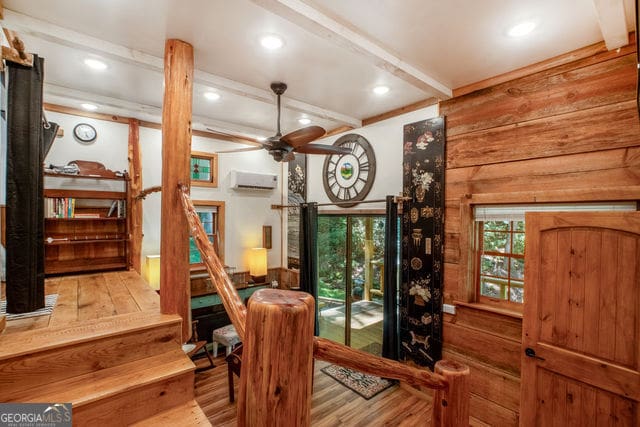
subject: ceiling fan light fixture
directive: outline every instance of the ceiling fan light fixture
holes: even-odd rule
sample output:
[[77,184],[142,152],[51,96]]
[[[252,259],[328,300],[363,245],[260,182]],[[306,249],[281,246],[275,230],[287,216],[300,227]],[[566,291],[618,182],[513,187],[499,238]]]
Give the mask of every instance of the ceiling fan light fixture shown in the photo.
[[106,70],[108,67],[106,63],[100,60],[93,58],[88,58],[83,61],[86,66],[94,70],[101,71]]
[[94,105],[96,104],[86,103],[82,103],[81,106],[84,109],[88,111],[94,111],[98,109],[98,106]]
[[303,117],[299,119],[298,118],[298,123],[302,125],[307,125],[311,123],[311,120],[309,118]]
[[510,28],[507,32],[508,36],[516,38],[518,37],[522,37],[531,33],[536,27],[536,23],[532,21],[526,21],[515,25]]
[[265,49],[270,50],[275,50],[279,49],[283,47],[284,43],[283,39],[279,36],[274,34],[267,34],[260,38],[260,43]]
[[208,91],[203,94],[203,95],[207,100],[212,101],[216,101],[220,99],[221,97],[221,95],[219,93],[211,91]]
[[373,90],[374,94],[379,95],[383,95],[389,92],[390,88],[387,86],[381,85],[380,86],[376,86]]

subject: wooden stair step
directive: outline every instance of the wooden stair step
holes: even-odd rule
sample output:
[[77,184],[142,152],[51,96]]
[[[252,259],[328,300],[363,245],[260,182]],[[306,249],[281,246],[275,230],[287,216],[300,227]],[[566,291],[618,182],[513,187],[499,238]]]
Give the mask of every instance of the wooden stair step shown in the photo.
[[170,427],[182,425],[185,426],[212,426],[206,415],[195,400],[192,400],[188,402],[136,423],[132,426],[139,427],[161,427],[165,426]]
[[151,312],[136,312],[103,318],[65,324],[46,328],[26,331],[0,336],[0,361],[17,356],[32,354],[39,351],[46,351],[72,344],[76,345],[85,342],[120,334],[124,332],[134,332],[164,325],[170,326],[181,322],[181,318],[176,315],[167,315]]
[[17,394],[21,394],[44,384],[59,382],[72,378],[146,358],[180,348],[181,334],[181,318],[177,316],[152,313],[135,313],[118,316],[104,320],[89,321],[82,325],[74,325],[66,329],[58,328],[47,328],[36,331],[42,341],[41,345],[37,345],[36,338],[30,331],[8,335],[0,338],[0,401],[6,401]]
[[73,416],[74,425],[123,425],[147,418],[176,405],[180,405],[194,398],[194,372],[195,366],[179,347],[178,349],[147,358],[108,368],[27,390],[11,396],[9,401],[24,402],[72,402]]

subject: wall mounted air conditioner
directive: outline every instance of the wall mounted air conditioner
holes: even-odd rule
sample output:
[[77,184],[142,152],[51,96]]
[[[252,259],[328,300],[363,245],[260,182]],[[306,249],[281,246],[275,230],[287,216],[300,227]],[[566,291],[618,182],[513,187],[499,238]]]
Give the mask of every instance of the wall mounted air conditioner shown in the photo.
[[270,190],[277,188],[278,179],[277,175],[271,174],[261,174],[257,173],[233,170],[230,175],[230,187],[236,190],[247,189]]

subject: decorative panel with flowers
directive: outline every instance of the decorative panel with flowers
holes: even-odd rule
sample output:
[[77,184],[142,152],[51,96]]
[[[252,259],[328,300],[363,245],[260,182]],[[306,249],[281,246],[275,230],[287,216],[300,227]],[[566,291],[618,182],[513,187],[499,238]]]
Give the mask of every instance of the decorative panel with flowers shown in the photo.
[[444,116],[432,119],[404,125],[403,152],[403,196],[411,198],[403,203],[402,226],[402,276],[400,322],[400,342],[401,358],[410,359],[419,364],[433,367],[436,361],[441,358],[442,344],[442,299],[443,277],[444,211],[445,132]]

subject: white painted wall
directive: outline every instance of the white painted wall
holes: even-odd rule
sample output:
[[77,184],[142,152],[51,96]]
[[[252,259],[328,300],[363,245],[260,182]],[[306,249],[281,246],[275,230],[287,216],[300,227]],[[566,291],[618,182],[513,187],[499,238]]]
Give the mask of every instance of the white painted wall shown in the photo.
[[[225,202],[225,264],[236,267],[238,271],[248,271],[247,255],[250,248],[262,246],[262,225],[272,225],[272,249],[268,251],[268,264],[269,268],[281,266],[281,222],[280,211],[270,209],[272,204],[280,204],[282,191],[282,166],[274,161],[264,150],[250,152],[219,154],[218,184],[217,188],[191,186],[191,200],[213,200]],[[142,152],[143,186],[145,188],[161,184],[162,159],[161,154],[161,132],[154,129],[140,128],[140,141]],[[142,251],[143,259],[146,255],[159,254],[160,220],[159,212],[161,207],[160,193],[154,193],[146,198],[144,204],[143,231],[144,235]],[[229,175],[232,170],[239,170],[278,175],[278,188],[274,190],[249,190],[237,191],[229,188]],[[212,152],[242,147],[237,144],[194,136],[192,140],[192,151]]]
[[[225,202],[225,263],[242,271],[248,270],[247,254],[250,248],[262,246],[262,225],[273,226],[272,249],[268,251],[268,267],[282,266],[286,255],[282,242],[283,213],[279,210],[272,210],[270,205],[285,203],[282,194],[285,164],[276,163],[264,150],[250,152],[219,155],[219,172],[218,188],[192,187],[192,200],[216,200]],[[56,139],[45,163],[65,164],[72,160],[90,160],[102,162],[108,169],[123,170],[128,168],[127,152],[128,136],[128,125],[50,112],[48,116],[49,120],[59,123],[65,132],[65,137]],[[402,151],[403,125],[437,116],[438,106],[432,106],[352,131],[364,136],[373,145],[377,164],[376,179],[367,200],[382,199],[387,195],[396,195],[402,191]],[[160,185],[162,173],[161,130],[140,127],[140,140],[143,174],[143,188]],[[161,197],[158,192],[148,196],[144,203],[142,257],[143,272],[146,255],[160,254],[160,227]],[[275,174],[279,176],[278,189],[271,191],[237,191],[229,188],[229,175],[232,170],[242,170],[254,172]],[[308,156],[308,201],[329,202],[322,185],[322,169],[325,156]],[[99,136],[94,144],[83,145],[75,141],[72,132],[74,126],[81,122],[91,123],[96,129]],[[211,152],[240,147],[236,144],[194,136],[192,142],[192,150]],[[356,205],[356,209],[381,209],[385,204]],[[317,142],[330,145],[344,134],[339,134]],[[321,209],[330,210],[336,208],[327,207]]]
[[[219,159],[219,173],[218,188],[192,187],[192,200],[216,200],[225,202],[225,263],[242,271],[248,270],[248,262],[246,258],[250,248],[262,246],[262,225],[272,225],[272,249],[268,251],[268,267],[277,267],[281,265],[281,222],[280,211],[270,209],[272,204],[282,204],[282,165],[275,162],[264,150],[233,154],[220,154]],[[112,170],[128,170],[128,125],[58,113],[50,112],[46,114],[49,120],[56,122],[64,129],[65,137],[56,139],[45,161],[46,164],[64,165],[73,160],[84,160],[99,161]],[[140,140],[143,174],[143,188],[161,185],[162,167],[161,130],[140,127]],[[146,255],[160,254],[160,223],[161,201],[160,192],[147,196],[143,206],[143,221],[142,264],[144,273]],[[229,189],[229,172],[234,169],[279,175],[279,184],[277,189],[269,191],[237,191]],[[192,150],[210,152],[241,147],[237,144],[194,136],[192,142]],[[92,145],[82,145],[73,138],[73,127],[80,122],[90,123],[97,129],[98,139]],[[69,188],[73,180],[55,178],[58,187]]]
[[[436,117],[439,113],[438,106],[434,105],[372,124],[372,125],[336,135],[317,141],[317,143],[331,145],[340,137],[348,133],[356,133],[365,137],[373,147],[377,164],[375,180],[371,190],[365,200],[383,199],[388,195],[397,195],[402,192],[403,125]],[[310,155],[308,159],[308,193],[307,200],[311,202],[325,203],[330,201],[324,190],[323,183],[323,164],[326,156],[316,156]],[[367,210],[384,208],[384,203],[378,204],[366,204],[356,205],[354,209],[363,209]],[[333,207],[321,207],[320,210],[333,210],[342,208]]]

